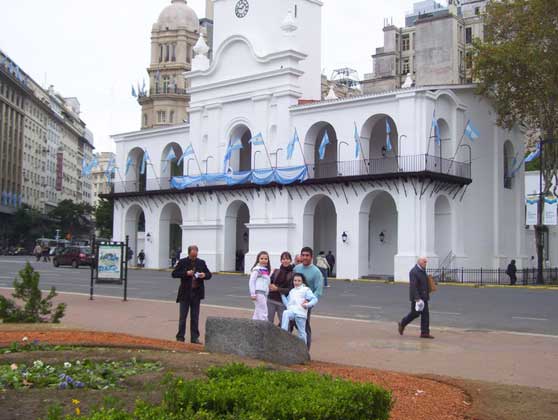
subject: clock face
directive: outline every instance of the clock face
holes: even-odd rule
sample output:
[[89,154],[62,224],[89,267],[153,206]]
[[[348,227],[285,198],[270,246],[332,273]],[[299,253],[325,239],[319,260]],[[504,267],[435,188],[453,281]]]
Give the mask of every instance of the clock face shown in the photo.
[[246,16],[248,14],[249,8],[249,4],[247,0],[239,0],[236,5],[235,9],[235,13],[238,18],[242,18]]

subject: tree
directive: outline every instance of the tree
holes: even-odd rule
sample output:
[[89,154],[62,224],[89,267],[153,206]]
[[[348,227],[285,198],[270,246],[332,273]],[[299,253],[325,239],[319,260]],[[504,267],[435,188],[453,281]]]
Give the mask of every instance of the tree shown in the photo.
[[17,210],[13,217],[9,230],[9,241],[13,244],[20,244],[30,248],[38,237],[44,237],[54,232],[55,226],[55,222],[36,210],[35,210],[25,205],[23,207]]
[[[531,129],[539,129],[544,140],[541,172],[545,182],[541,197],[541,204],[544,196],[553,190],[556,195],[558,186],[552,186],[552,181],[558,172],[558,144],[552,142],[558,138],[558,0],[493,0],[487,5],[485,20],[485,41],[474,40],[474,64],[475,78],[479,81],[478,92],[491,100],[498,114],[498,123],[506,129],[522,123]],[[537,251],[539,258],[539,281],[542,281],[542,262],[544,247],[544,227],[542,223],[543,205],[539,204],[539,222],[536,228],[537,236]]]
[[82,236],[89,236],[91,233],[93,225],[91,218],[94,209],[90,204],[82,203],[77,204],[70,200],[63,200],[58,205],[58,206],[49,212],[49,216],[56,220],[58,228],[60,229],[64,236],[69,236],[72,238]]
[[103,238],[109,239],[112,238],[113,221],[114,201],[111,199],[100,199],[94,213],[96,228],[99,232],[99,235]]

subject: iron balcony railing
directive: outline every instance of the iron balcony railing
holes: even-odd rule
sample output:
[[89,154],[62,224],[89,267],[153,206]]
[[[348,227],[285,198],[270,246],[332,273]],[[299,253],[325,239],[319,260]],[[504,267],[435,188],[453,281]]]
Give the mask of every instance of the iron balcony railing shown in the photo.
[[[511,285],[511,279],[505,269],[487,269],[444,268],[440,269],[427,269],[428,274],[432,275],[436,282],[441,283],[454,283],[478,285]],[[517,270],[516,275],[517,280],[515,285],[535,285],[558,286],[558,268],[551,268],[543,269],[543,283],[537,283],[537,277],[538,271],[535,267],[530,269],[523,269]]]
[[[467,182],[471,179],[471,164],[427,155],[414,155],[361,160],[330,162],[319,161],[315,164],[308,166],[308,179],[326,179],[344,177],[358,177],[390,175],[435,174],[454,177]],[[145,180],[116,182],[114,188],[114,193],[127,193],[164,190],[171,190],[171,178],[154,178]],[[210,183],[204,182],[197,186],[226,185],[226,182],[219,181]]]
[[160,95],[172,94],[181,95],[188,95],[187,91],[188,90],[171,86],[169,87],[150,88],[149,91],[144,91],[140,92],[139,97],[141,98],[149,96]]

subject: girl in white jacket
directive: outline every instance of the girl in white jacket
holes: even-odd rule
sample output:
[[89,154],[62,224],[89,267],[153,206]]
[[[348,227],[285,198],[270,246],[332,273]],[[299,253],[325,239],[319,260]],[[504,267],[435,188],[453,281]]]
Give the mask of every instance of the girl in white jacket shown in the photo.
[[254,313],[252,319],[266,321],[268,320],[267,301],[267,297],[269,292],[270,280],[270,275],[271,271],[269,255],[266,251],[262,251],[257,255],[256,262],[252,268],[252,269],[249,281],[250,298],[254,301],[255,307]]
[[281,328],[288,331],[289,323],[290,321],[294,320],[301,339],[306,343],[307,338],[306,333],[306,324],[308,309],[316,305],[318,301],[318,299],[307,285],[303,274],[296,273],[293,278],[294,287],[290,292],[288,297],[282,295],[283,302],[287,309],[283,313]]

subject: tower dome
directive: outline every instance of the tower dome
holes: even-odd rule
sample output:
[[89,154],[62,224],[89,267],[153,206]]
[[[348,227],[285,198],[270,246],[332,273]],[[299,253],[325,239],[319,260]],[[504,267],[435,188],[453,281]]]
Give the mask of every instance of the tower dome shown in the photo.
[[187,30],[193,32],[199,32],[199,20],[194,10],[188,5],[186,0],[172,0],[171,5],[166,7],[161,13],[155,26],[157,26],[159,30],[184,28]]

